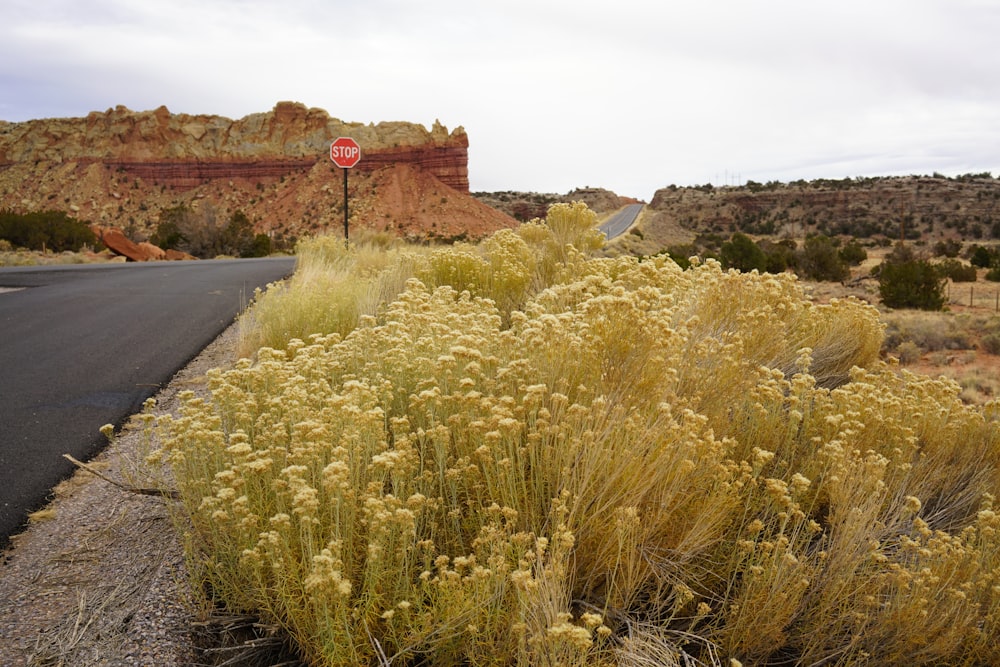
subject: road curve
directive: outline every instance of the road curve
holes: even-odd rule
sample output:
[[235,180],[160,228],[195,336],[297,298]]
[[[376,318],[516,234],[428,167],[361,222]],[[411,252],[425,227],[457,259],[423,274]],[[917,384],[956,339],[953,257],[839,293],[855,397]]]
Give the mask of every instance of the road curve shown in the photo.
[[105,423],[119,424],[141,408],[142,403],[234,321],[256,289],[292,273],[295,258],[260,259],[0,268],[0,549],[23,526],[28,513],[44,505],[53,486],[72,473],[72,465],[61,456],[66,452],[83,461],[97,453],[106,444],[98,429]]
[[610,240],[624,233],[635,221],[644,206],[643,204],[632,204],[624,207],[616,212],[602,224],[599,227],[600,231],[604,232],[608,240]]

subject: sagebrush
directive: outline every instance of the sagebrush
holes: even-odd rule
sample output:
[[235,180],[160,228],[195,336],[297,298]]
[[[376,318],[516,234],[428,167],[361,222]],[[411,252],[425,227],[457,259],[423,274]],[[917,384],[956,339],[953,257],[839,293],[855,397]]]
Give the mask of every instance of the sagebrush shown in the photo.
[[[593,259],[593,215],[581,206],[556,205],[547,217],[481,244],[429,251],[388,250],[385,264],[363,260],[362,250],[336,250],[335,261],[356,271],[356,304],[335,288],[313,292],[313,309],[343,313],[321,327],[281,341],[210,377],[211,400],[188,394],[179,414],[161,420],[162,451],[175,473],[188,519],[189,564],[219,603],[284,626],[313,665],[482,665],[815,664],[983,664],[1000,662],[1000,538],[994,509],[1000,448],[993,405],[975,409],[960,402],[956,385],[899,371],[877,359],[884,331],[876,310],[852,299],[815,306],[792,276],[730,272],[711,261],[683,270],[670,259]],[[308,283],[297,276],[288,287],[262,299],[256,321],[281,317],[282,299],[301,309]]]

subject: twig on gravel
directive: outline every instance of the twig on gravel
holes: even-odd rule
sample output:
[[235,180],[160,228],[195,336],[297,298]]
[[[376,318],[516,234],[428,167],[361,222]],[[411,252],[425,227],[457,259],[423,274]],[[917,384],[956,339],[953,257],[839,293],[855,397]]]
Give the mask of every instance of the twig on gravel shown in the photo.
[[103,474],[91,466],[76,459],[71,454],[63,454],[64,457],[76,466],[127,492],[143,495],[159,496],[175,500],[180,500],[180,494],[175,490],[167,489],[143,488],[126,485]]

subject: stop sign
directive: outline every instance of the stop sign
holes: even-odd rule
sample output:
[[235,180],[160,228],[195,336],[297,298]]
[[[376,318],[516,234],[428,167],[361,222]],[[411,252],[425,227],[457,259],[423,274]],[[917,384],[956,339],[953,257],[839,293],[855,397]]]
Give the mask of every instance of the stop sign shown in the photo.
[[339,137],[331,143],[330,150],[330,155],[331,159],[338,167],[345,168],[352,168],[359,162],[361,155],[360,145],[352,138],[348,137]]

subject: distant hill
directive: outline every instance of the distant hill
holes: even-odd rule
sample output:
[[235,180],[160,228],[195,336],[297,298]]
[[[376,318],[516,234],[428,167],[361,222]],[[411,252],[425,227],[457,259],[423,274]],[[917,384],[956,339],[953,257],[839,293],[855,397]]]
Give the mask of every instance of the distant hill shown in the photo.
[[601,215],[610,213],[628,204],[640,203],[632,198],[620,196],[606,189],[586,187],[588,188],[578,188],[564,195],[545,193],[507,191],[493,192],[475,192],[471,194],[480,201],[522,222],[537,218],[544,218],[549,206],[555,203],[582,201],[592,210]]
[[920,176],[804,181],[762,184],[751,182],[742,187],[663,188],[656,192],[650,206],[659,216],[668,218],[693,231],[722,233],[736,231],[753,234],[782,234],[801,235],[811,233],[860,237],[877,237],[917,239],[965,238],[980,239],[1000,236],[1000,181],[986,174],[951,178],[940,176]]
[[987,174],[970,174],[953,178],[938,175],[802,181],[763,184],[751,182],[739,187],[714,187],[710,185],[691,187],[668,186],[655,193],[637,228],[621,242],[624,248],[634,254],[652,254],[671,244],[690,243],[699,235],[718,235],[726,238],[737,231],[753,236],[801,239],[809,235],[849,236],[884,244],[902,237],[911,241],[930,244],[945,240],[989,242],[1000,238],[1000,181]]

